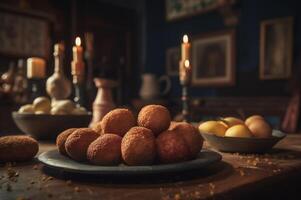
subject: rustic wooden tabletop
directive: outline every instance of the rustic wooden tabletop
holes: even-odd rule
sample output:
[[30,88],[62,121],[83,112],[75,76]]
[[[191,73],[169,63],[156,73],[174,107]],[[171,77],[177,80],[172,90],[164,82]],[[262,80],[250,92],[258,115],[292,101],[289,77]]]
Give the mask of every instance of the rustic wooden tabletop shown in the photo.
[[[295,135],[289,135],[276,146],[272,151],[267,154],[261,155],[243,155],[226,153],[222,153],[223,158],[222,162],[204,169],[178,174],[168,174],[157,176],[117,177],[107,176],[87,176],[58,172],[45,167],[36,160],[27,163],[9,164],[0,166],[0,200],[6,200],[16,199],[21,200],[28,199],[32,200],[49,199],[63,200],[74,199],[112,199],[116,200],[123,199],[148,199],[152,200],[157,199],[208,199],[212,198],[217,199],[248,199],[260,197],[272,197],[275,199],[281,199],[285,197],[295,198],[301,190],[301,135],[293,134]],[[54,144],[44,143],[40,143],[40,153],[55,148]]]

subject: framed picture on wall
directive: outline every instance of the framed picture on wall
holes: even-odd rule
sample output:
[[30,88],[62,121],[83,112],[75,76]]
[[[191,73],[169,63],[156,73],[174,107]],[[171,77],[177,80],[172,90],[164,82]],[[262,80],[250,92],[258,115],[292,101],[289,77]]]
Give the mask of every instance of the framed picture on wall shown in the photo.
[[294,18],[290,17],[283,18],[263,21],[260,28],[260,66],[259,75],[260,79],[264,80],[271,79],[285,79],[291,76],[292,63],[293,33],[293,19]]
[[180,48],[178,47],[171,47],[173,48],[168,48],[166,52],[166,69],[167,75],[172,76],[178,76],[179,74],[179,70],[180,52]]
[[225,6],[235,4],[237,0],[165,0],[166,14],[166,19],[169,21],[175,20],[177,19],[191,16],[212,11]]
[[28,57],[33,56],[42,57],[48,59],[49,55],[50,45],[51,40],[50,37],[50,24],[48,20],[44,18],[35,15],[31,15],[27,13],[12,11],[8,9],[0,9],[0,54],[7,56],[24,57]]
[[206,34],[193,38],[192,43],[192,86],[225,86],[234,85],[235,81],[235,30],[229,30],[227,31],[218,32]]

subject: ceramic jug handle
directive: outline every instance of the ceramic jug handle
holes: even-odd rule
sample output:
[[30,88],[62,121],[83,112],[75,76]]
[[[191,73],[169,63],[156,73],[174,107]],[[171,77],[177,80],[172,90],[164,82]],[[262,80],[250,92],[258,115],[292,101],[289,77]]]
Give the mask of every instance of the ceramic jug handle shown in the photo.
[[159,82],[163,82],[163,80],[166,84],[165,88],[161,93],[161,95],[165,95],[170,91],[171,87],[171,82],[170,78],[166,75],[164,75],[159,78]]

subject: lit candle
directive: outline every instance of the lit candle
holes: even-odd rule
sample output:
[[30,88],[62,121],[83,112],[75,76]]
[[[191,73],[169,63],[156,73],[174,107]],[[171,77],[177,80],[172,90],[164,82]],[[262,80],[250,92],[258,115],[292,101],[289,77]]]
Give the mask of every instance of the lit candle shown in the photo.
[[183,37],[183,42],[181,46],[181,57],[183,61],[185,60],[189,60],[190,56],[190,52],[191,44],[189,42],[188,36],[185,34]]
[[83,60],[83,49],[81,45],[81,39],[78,37],[76,37],[75,42],[75,47],[74,45],[72,49],[73,53],[73,59],[71,63],[71,68],[72,66],[71,72],[73,76],[73,83],[77,83],[81,81],[83,81],[82,80],[84,76],[84,68],[85,66]]
[[189,60],[185,60],[184,65],[186,69],[189,69],[190,68],[190,64]]
[[76,37],[75,42],[75,46],[73,46],[73,61],[77,62],[81,62],[82,61],[83,49],[81,45],[81,41],[80,37]]

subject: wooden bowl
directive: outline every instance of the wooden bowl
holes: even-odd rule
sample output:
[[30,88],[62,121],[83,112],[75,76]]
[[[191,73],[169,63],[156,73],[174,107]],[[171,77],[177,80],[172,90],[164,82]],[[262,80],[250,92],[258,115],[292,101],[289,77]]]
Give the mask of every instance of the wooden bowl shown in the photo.
[[214,148],[220,151],[224,152],[228,152],[235,153],[233,152],[242,153],[264,153],[271,149],[278,142],[286,136],[286,134],[278,130],[273,130],[272,135],[272,137],[266,138],[250,138],[228,137],[223,137],[217,136],[213,134],[207,133],[201,133],[201,134],[206,141]]
[[60,132],[69,128],[73,128],[88,127],[92,117],[91,113],[83,115],[61,115],[39,114],[26,114],[14,112],[12,114],[14,121],[20,130],[29,135],[35,138],[40,140],[47,139],[55,139]]

